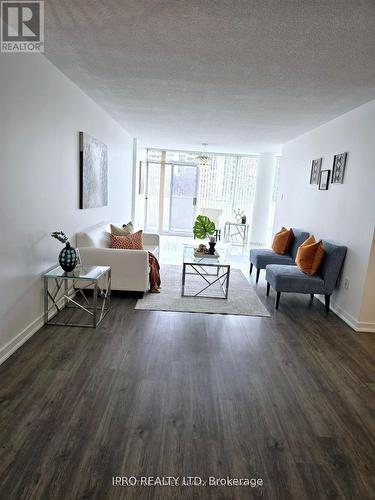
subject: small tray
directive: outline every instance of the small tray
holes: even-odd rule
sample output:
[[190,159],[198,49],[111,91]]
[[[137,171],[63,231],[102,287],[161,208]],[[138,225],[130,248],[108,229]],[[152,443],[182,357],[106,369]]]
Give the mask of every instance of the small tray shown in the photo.
[[215,249],[215,254],[211,254],[207,253],[194,251],[194,257],[199,258],[212,258],[216,259],[220,257],[220,255]]

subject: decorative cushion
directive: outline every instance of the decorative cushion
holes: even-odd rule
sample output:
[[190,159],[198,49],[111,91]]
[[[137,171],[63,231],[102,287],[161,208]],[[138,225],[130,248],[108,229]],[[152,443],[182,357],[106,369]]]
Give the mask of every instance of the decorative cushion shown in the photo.
[[134,231],[133,225],[131,221],[127,224],[123,224],[122,228],[112,224],[110,224],[111,234],[117,236],[126,236],[133,233]]
[[292,244],[294,238],[294,234],[292,229],[287,230],[284,226],[280,231],[275,234],[272,245],[272,250],[276,253],[282,255],[286,254],[289,250]]
[[317,272],[324,257],[325,252],[322,241],[316,241],[314,236],[312,234],[299,248],[297,252],[296,261],[297,266],[301,269],[302,272],[310,276],[315,275]]
[[124,236],[118,236],[111,234],[111,248],[124,249],[129,249],[143,250],[142,233],[143,233],[142,229],[134,233]]

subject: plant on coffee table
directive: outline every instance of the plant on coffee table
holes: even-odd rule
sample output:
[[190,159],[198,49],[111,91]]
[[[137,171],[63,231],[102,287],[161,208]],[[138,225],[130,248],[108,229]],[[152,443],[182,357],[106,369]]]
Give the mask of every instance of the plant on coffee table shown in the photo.
[[214,236],[216,229],[215,223],[209,219],[209,217],[202,215],[198,215],[195,222],[193,229],[194,236],[199,239],[204,239],[209,237],[209,244],[210,248],[209,252],[214,255],[215,249],[216,240]]

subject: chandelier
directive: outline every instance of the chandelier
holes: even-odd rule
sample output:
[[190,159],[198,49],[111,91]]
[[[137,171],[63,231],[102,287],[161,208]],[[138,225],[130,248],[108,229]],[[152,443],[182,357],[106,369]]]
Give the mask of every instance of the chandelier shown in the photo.
[[209,167],[211,164],[211,159],[206,152],[207,143],[203,143],[202,146],[202,150],[200,154],[196,157],[196,165],[199,167]]

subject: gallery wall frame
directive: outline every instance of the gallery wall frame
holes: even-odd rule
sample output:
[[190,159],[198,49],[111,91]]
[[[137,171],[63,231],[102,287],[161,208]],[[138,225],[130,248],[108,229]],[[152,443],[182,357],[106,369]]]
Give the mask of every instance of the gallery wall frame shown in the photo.
[[347,152],[337,154],[334,156],[332,172],[331,181],[332,184],[336,183],[337,184],[343,184],[346,164],[347,158]]
[[328,190],[328,188],[331,170],[321,170],[319,178],[319,190]]
[[320,173],[321,169],[322,162],[322,158],[319,158],[312,161],[310,176],[310,184],[319,184]]

